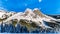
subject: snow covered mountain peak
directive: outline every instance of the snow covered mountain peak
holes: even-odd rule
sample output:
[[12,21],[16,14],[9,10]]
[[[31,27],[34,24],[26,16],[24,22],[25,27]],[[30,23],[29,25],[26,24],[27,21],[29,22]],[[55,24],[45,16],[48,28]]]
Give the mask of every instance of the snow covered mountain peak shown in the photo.
[[24,11],[27,12],[25,11],[30,11],[31,13],[32,9],[28,8]]
[[33,10],[40,10],[38,8],[34,8]]
[[[50,28],[50,27],[44,24],[44,21],[46,21],[46,22],[52,22],[51,20],[53,20],[54,23],[55,23],[56,19],[53,18],[42,13],[38,8],[35,8],[34,10],[28,8],[26,9],[25,12],[18,12],[18,13],[15,13],[15,12],[8,12],[8,13],[5,13],[5,16],[4,17],[7,18],[5,19],[3,17],[4,21],[3,21],[4,23],[13,23],[9,21],[12,21],[13,20],[14,21],[14,20],[17,20],[17,23],[19,23],[21,19],[30,21],[26,23],[31,23],[34,22],[36,25],[43,28]],[[32,22],[30,22],[31,20]],[[6,17],[5,16],[6,16]]]

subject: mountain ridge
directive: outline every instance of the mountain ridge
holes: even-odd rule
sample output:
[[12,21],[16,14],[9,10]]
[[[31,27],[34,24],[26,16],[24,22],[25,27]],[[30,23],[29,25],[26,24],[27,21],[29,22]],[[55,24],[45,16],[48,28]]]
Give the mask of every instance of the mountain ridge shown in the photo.
[[[56,19],[51,17],[44,14],[37,8],[33,9],[33,10],[28,8],[24,11],[26,12],[19,12],[17,13],[13,12],[9,13],[11,12],[6,12],[3,14],[1,15],[6,15],[1,17],[5,17],[0,20],[4,20],[0,22],[2,23],[2,22],[8,24],[12,23],[12,19],[14,22],[14,20],[18,22],[15,23],[19,23],[19,22],[22,18],[24,20],[25,19],[29,21],[31,20],[31,21],[35,22],[36,25],[43,28],[43,29],[48,28],[52,28],[44,24],[44,21],[48,22],[57,23],[55,22],[59,20]],[[26,23],[30,23],[32,22],[28,22]],[[3,13],[3,12],[2,11],[2,13]],[[11,22],[10,23],[10,21],[11,21]],[[7,23],[7,22],[8,22],[9,23]]]

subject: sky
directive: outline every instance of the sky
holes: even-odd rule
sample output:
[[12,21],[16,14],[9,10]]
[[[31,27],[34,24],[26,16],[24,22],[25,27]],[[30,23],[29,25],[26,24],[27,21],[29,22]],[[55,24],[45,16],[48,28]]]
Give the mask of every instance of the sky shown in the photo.
[[40,11],[41,9],[42,13],[50,15],[56,14],[60,14],[60,0],[0,0],[0,9],[2,9],[12,11],[20,12],[25,11],[26,8],[34,9],[35,8],[39,8]]

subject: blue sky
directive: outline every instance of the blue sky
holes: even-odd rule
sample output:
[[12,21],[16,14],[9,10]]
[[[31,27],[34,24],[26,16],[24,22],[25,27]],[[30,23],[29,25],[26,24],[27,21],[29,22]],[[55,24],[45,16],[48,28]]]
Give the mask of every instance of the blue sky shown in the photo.
[[32,8],[30,9],[38,8],[45,14],[60,14],[60,0],[0,0],[0,9],[9,10],[10,11],[14,11],[18,12],[23,11],[27,8]]

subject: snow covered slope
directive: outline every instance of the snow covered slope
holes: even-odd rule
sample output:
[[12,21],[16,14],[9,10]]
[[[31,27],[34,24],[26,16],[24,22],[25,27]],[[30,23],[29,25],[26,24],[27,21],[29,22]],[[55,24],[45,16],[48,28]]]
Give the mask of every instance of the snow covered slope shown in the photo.
[[[52,28],[44,24],[44,21],[46,21],[46,22],[52,22],[52,23],[56,23],[56,21],[59,21],[56,19],[49,16],[48,16],[42,13],[38,8],[36,8],[32,10],[32,9],[27,8],[25,11],[25,12],[18,12],[18,13],[15,13],[15,12],[4,12],[2,11],[2,12],[0,12],[1,16],[0,16],[1,20],[2,18],[1,17],[4,16],[4,18],[3,19],[6,18],[5,20],[3,20],[3,23],[8,23],[8,24],[13,22],[9,22],[15,19],[17,20],[17,23],[19,23],[20,20],[22,19],[25,19],[29,21],[33,21],[38,26],[43,28]],[[32,23],[32,22],[27,22],[27,23]],[[5,16],[4,15],[5,15]]]

